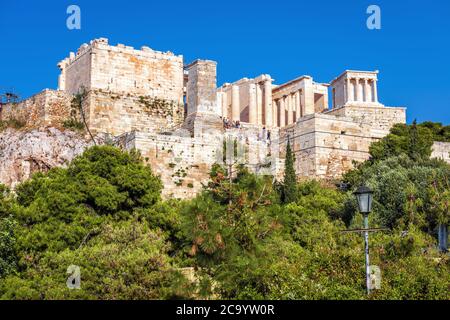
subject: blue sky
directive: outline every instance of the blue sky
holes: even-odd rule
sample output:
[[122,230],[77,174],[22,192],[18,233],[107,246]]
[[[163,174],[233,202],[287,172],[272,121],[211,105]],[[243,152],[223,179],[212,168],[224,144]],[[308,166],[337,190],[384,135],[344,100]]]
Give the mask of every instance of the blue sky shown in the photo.
[[[417,118],[420,122],[430,120],[450,124],[450,0],[415,1],[410,0],[368,1],[353,0],[291,1],[240,0],[210,1],[136,1],[80,1],[12,1],[0,0],[0,91],[13,89],[25,98],[46,88],[56,88],[59,71],[56,64],[83,43],[97,37],[108,37],[111,44],[123,43],[139,48],[144,44],[154,49],[184,55],[186,63],[197,58],[218,60],[218,84],[265,73],[271,74],[278,84],[304,74],[312,75],[317,82],[328,82],[346,69],[379,70],[379,100],[388,106],[404,106],[408,108],[408,123]],[[382,30],[369,30],[366,26],[366,8],[373,3],[381,7]],[[81,8],[81,30],[68,30],[66,26],[66,8],[74,3]]]

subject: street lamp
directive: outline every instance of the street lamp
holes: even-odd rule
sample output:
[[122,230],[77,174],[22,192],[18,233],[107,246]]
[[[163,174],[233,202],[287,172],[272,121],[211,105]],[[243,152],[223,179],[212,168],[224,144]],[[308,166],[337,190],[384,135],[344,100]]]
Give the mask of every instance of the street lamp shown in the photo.
[[370,274],[369,251],[369,240],[368,235],[369,231],[368,220],[368,215],[371,211],[372,206],[373,192],[372,190],[365,186],[360,186],[354,193],[357,199],[359,210],[362,215],[363,213],[364,221],[364,228],[365,250],[365,256],[366,276],[366,280],[367,294],[370,294],[371,286]]
[[357,199],[360,213],[364,215],[368,215],[371,211],[372,205],[373,191],[367,187],[365,186],[360,186],[354,193]]

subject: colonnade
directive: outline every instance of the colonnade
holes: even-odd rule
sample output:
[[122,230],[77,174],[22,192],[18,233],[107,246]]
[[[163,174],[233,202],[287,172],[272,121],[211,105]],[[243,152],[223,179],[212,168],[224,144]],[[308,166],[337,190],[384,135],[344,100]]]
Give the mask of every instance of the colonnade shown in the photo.
[[[272,79],[268,78],[259,83],[249,83],[249,99],[248,103],[249,123],[258,124],[264,124],[273,126],[274,112],[272,104]],[[231,87],[231,120],[236,121],[240,120],[240,114],[241,110],[240,101],[240,93],[241,87],[234,83]]]
[[[297,121],[297,119],[303,116],[302,111],[301,94],[301,90],[297,90],[299,91],[292,92],[286,95],[284,95],[280,98],[275,100],[274,110],[277,116],[274,122],[274,126],[278,126],[278,117],[279,119],[279,126],[281,127],[292,124]],[[295,111],[295,116],[293,115]]]
[[346,91],[345,89],[346,96],[346,101],[370,102],[377,103],[378,101],[377,84],[377,80],[373,79],[356,77],[352,78],[353,77],[346,77]]

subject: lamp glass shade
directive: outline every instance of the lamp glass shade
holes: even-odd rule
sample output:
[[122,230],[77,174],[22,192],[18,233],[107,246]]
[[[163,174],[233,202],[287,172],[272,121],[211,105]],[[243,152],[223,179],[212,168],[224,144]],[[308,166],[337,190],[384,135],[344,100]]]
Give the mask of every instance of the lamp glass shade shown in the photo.
[[363,187],[359,187],[355,194],[358,202],[359,210],[362,214],[366,214],[370,213],[372,209],[372,205],[373,191],[368,188],[364,186]]

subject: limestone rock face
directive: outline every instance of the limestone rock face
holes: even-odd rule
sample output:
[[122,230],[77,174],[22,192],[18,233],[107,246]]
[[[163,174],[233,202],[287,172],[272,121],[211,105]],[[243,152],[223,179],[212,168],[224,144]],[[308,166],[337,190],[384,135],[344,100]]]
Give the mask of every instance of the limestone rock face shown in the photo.
[[0,133],[0,183],[1,183],[13,188],[19,183],[31,177],[34,172],[45,172],[54,167],[63,167],[69,163],[75,157],[80,154],[88,147],[94,143],[86,139],[79,134],[71,131],[61,131],[55,128],[42,128],[29,131],[19,131],[11,129],[7,129]]

